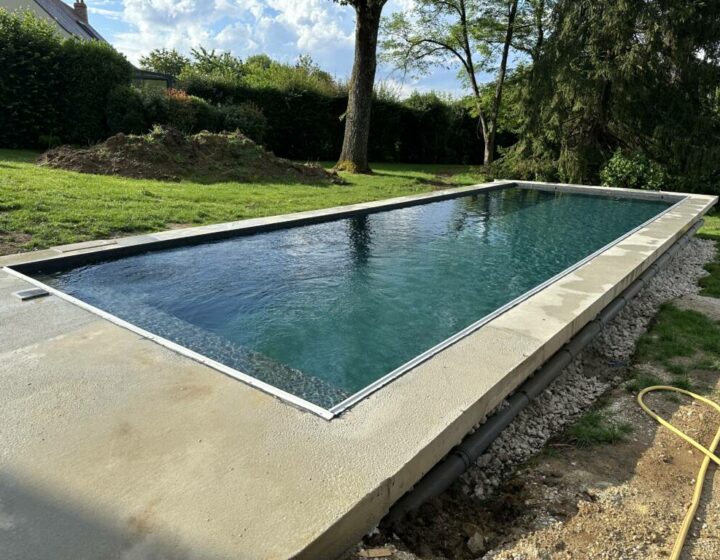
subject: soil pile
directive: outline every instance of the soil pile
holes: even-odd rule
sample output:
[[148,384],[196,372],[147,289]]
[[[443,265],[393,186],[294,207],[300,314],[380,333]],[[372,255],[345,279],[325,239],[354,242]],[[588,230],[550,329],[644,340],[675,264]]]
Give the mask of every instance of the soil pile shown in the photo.
[[150,133],[142,136],[119,134],[112,136],[104,142],[87,148],[74,148],[67,145],[52,149],[41,155],[38,161],[39,165],[79,172],[144,179],[173,180],[187,179],[202,182],[216,182],[229,181],[254,182],[343,183],[336,173],[327,171],[320,166],[298,163],[278,157],[267,151],[239,132],[225,133],[202,132],[194,135],[186,135],[175,129],[158,127]]

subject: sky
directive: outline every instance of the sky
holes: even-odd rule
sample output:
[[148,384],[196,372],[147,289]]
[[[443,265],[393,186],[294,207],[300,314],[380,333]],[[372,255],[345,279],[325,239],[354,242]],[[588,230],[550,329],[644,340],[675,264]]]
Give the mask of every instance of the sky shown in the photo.
[[[141,56],[156,48],[174,48],[186,55],[192,47],[201,45],[208,49],[227,50],[241,58],[262,52],[282,62],[293,62],[302,54],[309,54],[320,67],[340,79],[346,79],[350,73],[353,55],[354,9],[329,0],[86,0],[91,25],[131,61],[136,64]],[[376,79],[388,84],[403,96],[413,90],[446,92],[457,96],[464,94],[455,70],[438,68],[430,75],[417,78],[406,76],[391,67],[380,65]],[[389,0],[383,14],[409,9],[413,0]]]

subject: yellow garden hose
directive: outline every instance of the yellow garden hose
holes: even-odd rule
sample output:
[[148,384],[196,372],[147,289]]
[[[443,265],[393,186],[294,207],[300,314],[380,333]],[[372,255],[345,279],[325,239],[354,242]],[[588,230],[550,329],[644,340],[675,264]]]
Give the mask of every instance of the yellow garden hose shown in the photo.
[[720,413],[720,405],[711,400],[686,390],[670,386],[651,386],[640,391],[637,398],[639,404],[645,412],[661,424],[690,444],[704,454],[704,458],[697,476],[692,501],[684,519],[674,545],[670,560],[679,560],[688,533],[699,504],[707,471],[712,460],[720,467],[720,459],[715,453],[720,441],[720,426],[709,448],[703,446],[695,440],[652,411],[644,402],[643,397],[648,393],[656,391],[671,391],[685,395],[703,403]]

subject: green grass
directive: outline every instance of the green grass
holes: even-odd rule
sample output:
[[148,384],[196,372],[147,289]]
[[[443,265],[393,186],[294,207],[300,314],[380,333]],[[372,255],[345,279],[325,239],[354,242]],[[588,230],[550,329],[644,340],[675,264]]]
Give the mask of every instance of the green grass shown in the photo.
[[713,213],[706,215],[704,219],[705,223],[698,233],[699,236],[707,239],[711,239],[716,241],[720,241],[720,210],[716,209]]
[[[701,295],[720,298],[720,250],[719,248],[715,262],[708,264],[705,268],[710,274],[699,281],[699,283],[702,288]],[[705,223],[699,232],[699,237],[713,240],[720,243],[720,211],[716,211],[712,214],[705,216]]]
[[586,448],[603,444],[612,444],[624,441],[627,435],[632,432],[632,426],[626,422],[620,422],[610,419],[606,411],[598,410],[594,410],[584,415],[574,424],[568,428],[567,433],[569,441],[579,448]]
[[709,274],[700,280],[699,284],[702,288],[701,295],[718,298],[720,298],[720,249],[716,258],[716,261],[705,266],[705,268]]
[[632,394],[636,394],[648,387],[660,385],[667,385],[691,391],[696,388],[696,387],[691,378],[686,374],[674,376],[672,380],[668,381],[665,381],[655,376],[647,374],[642,374],[630,380],[625,386],[626,390]]
[[626,390],[631,393],[635,394],[639,393],[643,389],[652,386],[665,384],[662,380],[655,376],[647,374],[641,374],[629,381],[625,386]]
[[700,313],[690,310],[682,310],[670,304],[665,304],[661,308],[651,329],[639,340],[636,357],[640,361],[657,362],[672,370],[672,373],[683,374],[688,367],[672,362],[673,358],[682,357],[693,357],[716,356],[720,355],[720,323],[712,320]]
[[632,392],[638,392],[645,387],[658,384],[671,386],[691,391],[705,391],[705,387],[696,384],[692,375],[695,370],[720,370],[720,322],[715,321],[696,311],[679,309],[671,304],[662,306],[651,328],[638,342],[635,360],[642,362],[653,362],[662,366],[673,376],[670,382],[662,382],[652,376],[640,375],[627,384],[627,389]]
[[0,150],[0,254],[47,247],[55,245],[166,229],[178,225],[200,225],[342,205],[425,192],[438,188],[483,182],[484,177],[468,166],[374,164],[375,175],[366,176],[343,175],[349,185],[315,185],[264,183],[243,184],[235,182],[205,184],[190,182],[167,182],[82,174],[38,167],[34,163],[37,152],[17,150]]

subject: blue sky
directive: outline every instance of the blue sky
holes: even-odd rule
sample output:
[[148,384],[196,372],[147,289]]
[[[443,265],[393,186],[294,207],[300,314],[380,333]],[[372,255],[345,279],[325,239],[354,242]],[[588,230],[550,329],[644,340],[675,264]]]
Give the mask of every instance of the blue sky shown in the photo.
[[[154,48],[174,48],[186,54],[193,46],[202,45],[209,49],[228,50],[242,58],[259,53],[265,53],[278,60],[292,62],[301,54],[309,54],[324,69],[341,79],[348,78],[352,62],[354,19],[353,9],[328,0],[86,0],[91,24],[109,41],[133,62]],[[381,66],[378,71],[378,80],[387,82],[404,94],[414,89],[425,91],[434,90],[458,95],[463,93],[454,70],[438,69],[430,75],[418,79],[404,78],[390,67]],[[384,13],[409,9],[413,0],[389,0]]]

